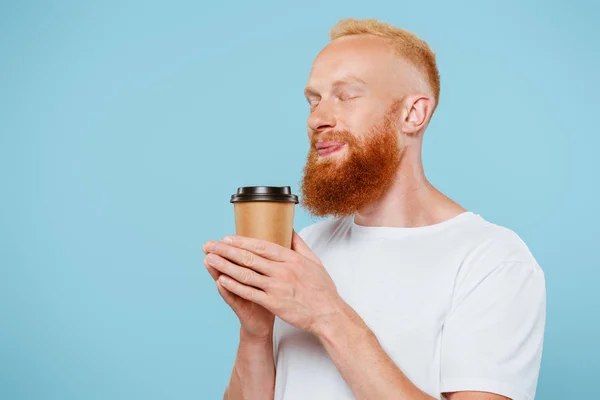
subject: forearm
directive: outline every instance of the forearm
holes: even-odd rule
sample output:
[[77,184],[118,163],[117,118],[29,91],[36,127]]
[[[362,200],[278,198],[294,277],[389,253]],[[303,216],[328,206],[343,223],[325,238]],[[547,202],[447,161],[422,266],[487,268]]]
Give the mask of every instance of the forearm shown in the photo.
[[237,354],[230,381],[224,396],[224,400],[273,400],[274,396],[275,377],[275,373],[272,336],[265,339],[258,339],[249,337],[242,328],[240,335],[240,341]]
[[420,390],[408,379],[383,350],[376,337],[354,310],[344,302],[327,322],[320,327],[317,334],[342,376],[347,383],[358,400],[394,399],[403,400],[430,400],[434,398]]

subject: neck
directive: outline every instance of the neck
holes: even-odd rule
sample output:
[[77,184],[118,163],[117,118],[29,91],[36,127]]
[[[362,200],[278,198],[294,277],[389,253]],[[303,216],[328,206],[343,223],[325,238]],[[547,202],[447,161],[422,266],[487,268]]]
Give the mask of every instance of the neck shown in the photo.
[[416,227],[437,224],[454,217],[466,211],[466,210],[440,192],[426,179],[421,160],[420,152],[407,152],[403,155],[393,182],[386,192],[376,201],[365,206],[355,214],[354,219],[358,225],[369,226]]

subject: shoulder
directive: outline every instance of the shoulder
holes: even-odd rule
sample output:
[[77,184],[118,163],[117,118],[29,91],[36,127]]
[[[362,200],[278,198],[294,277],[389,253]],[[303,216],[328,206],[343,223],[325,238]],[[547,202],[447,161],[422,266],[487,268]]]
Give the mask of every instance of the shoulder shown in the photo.
[[503,276],[503,281],[508,284],[513,280],[513,284],[518,284],[518,280],[533,279],[543,284],[544,280],[544,273],[528,246],[516,232],[506,227],[495,224],[479,217],[479,221],[472,226],[472,237],[477,238],[464,259],[459,270],[456,283],[458,287],[476,285],[484,280],[494,279],[494,277]]
[[529,264],[539,267],[535,258],[522,238],[514,231],[508,228],[488,221],[479,216],[477,223],[473,225],[473,230],[472,234],[476,239],[476,245],[472,247],[467,257],[470,261],[477,262],[483,262],[487,264],[494,263],[512,263],[510,262]]

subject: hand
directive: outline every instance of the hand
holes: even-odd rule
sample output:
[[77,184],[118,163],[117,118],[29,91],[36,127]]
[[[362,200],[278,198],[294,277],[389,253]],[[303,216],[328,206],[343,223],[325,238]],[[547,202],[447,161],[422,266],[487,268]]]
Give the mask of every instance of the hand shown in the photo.
[[[272,334],[274,319],[274,314],[257,304],[240,297],[226,289],[221,283],[219,279],[221,273],[207,263],[207,258],[204,258],[204,264],[211,276],[216,282],[217,290],[221,296],[234,312],[240,321],[241,329],[246,332],[249,337],[261,340],[270,339]],[[207,244],[205,244],[202,249],[206,253]]]
[[339,309],[343,303],[338,294],[334,283],[320,261],[301,238],[294,231],[292,241],[292,250],[266,241],[238,236],[229,237],[220,242],[214,241],[207,242],[204,248],[208,255],[206,259],[207,265],[222,274],[215,279],[228,292],[265,309],[298,328],[315,333],[322,325],[326,324]]

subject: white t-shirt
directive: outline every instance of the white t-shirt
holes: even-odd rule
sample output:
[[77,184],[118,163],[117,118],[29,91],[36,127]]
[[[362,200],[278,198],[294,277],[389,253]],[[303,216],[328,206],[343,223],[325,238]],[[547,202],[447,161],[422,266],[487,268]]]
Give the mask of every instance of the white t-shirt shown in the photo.
[[[486,221],[478,215],[466,212],[440,224],[414,228],[370,227],[357,225],[352,217],[322,221],[305,228],[299,233],[323,263],[334,281],[341,296],[362,318],[377,337],[383,349],[410,380],[423,391],[439,400],[441,393],[460,391],[484,391],[500,394],[516,400],[534,399],[541,359],[545,321],[545,282],[543,273],[526,246],[514,232]],[[353,394],[317,338],[276,318],[274,337],[276,372],[275,400],[337,400],[354,399]]]

